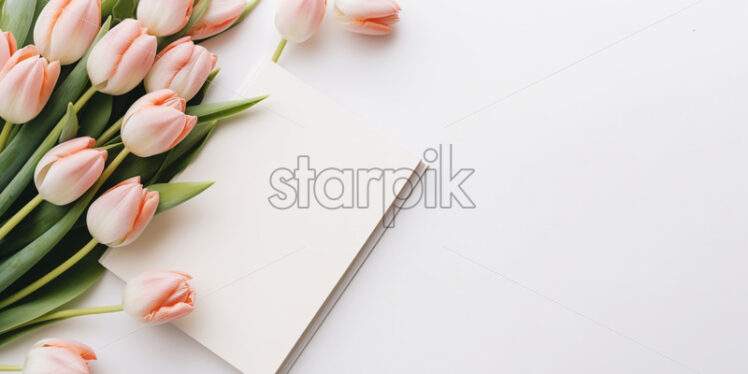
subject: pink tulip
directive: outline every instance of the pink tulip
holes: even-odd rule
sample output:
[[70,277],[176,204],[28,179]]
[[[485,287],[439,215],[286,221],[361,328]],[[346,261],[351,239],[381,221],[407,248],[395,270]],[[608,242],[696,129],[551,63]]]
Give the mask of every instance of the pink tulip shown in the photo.
[[7,62],[9,58],[13,55],[17,48],[15,37],[9,32],[4,32],[0,29],[0,68]]
[[188,282],[193,277],[184,273],[173,271],[151,271],[140,274],[127,283],[123,295],[123,305],[125,312],[147,323],[164,323],[184,316],[190,313],[194,307],[195,292]]
[[54,205],[66,205],[76,200],[86,192],[98,179],[104,168],[107,157],[107,151],[93,148],[95,140],[89,137],[79,137],[58,145],[46,153],[37,165],[35,170],[34,181],[41,197]]
[[145,87],[148,92],[166,88],[171,89],[186,100],[192,99],[204,84],[216,64],[217,57],[205,48],[194,44],[190,37],[184,37],[167,46],[157,57],[156,61],[145,79]]
[[98,86],[99,91],[112,95],[121,95],[131,90],[141,82],[153,64],[157,49],[157,37],[148,34],[146,28],[139,21],[131,19],[125,19],[106,34],[94,47],[87,62],[88,74],[93,85]]
[[310,38],[318,29],[323,19],[326,8],[326,0],[282,0],[276,13],[275,20],[276,27],[284,39],[292,42],[299,43],[303,42]]
[[193,0],[139,0],[137,11],[137,19],[143,23],[152,35],[161,36],[171,35],[176,33],[186,26],[190,18],[193,7]]
[[141,157],[148,157],[168,151],[182,141],[197,123],[197,117],[184,114],[187,102],[170,89],[162,89],[148,94],[136,101],[124,116],[121,128],[121,135],[124,145],[134,154]]
[[34,43],[41,51],[42,55],[51,61],[59,60],[62,65],[71,64],[80,59],[86,52],[98,33],[101,21],[101,13],[100,0],[50,0],[40,13],[34,28]]
[[39,52],[32,44],[15,52],[0,70],[0,110],[0,117],[12,123],[25,123],[37,116],[46,104],[54,88],[60,73],[60,63],[56,61],[51,63],[39,56]]
[[89,374],[89,368],[88,360],[96,360],[97,358],[95,354],[91,348],[78,342],[60,339],[46,339],[36,343],[28,353],[23,369],[23,374]]
[[348,30],[357,33],[369,35],[382,35],[389,34],[392,30],[391,25],[399,21],[398,13],[401,9],[399,5],[393,0],[335,0],[335,8],[336,18],[341,21],[344,27]]
[[149,191],[140,184],[140,177],[134,177],[124,181],[110,189],[94,201],[89,208],[87,215],[87,225],[90,233],[97,241],[110,247],[120,247],[129,244],[138,238],[148,224],[155,213],[159,203],[159,192]]
[[[235,23],[243,13],[244,9],[247,5],[246,0],[212,0],[203,16],[185,33],[190,36],[195,40],[204,39],[215,35],[227,29]],[[199,3],[196,8],[200,6]]]

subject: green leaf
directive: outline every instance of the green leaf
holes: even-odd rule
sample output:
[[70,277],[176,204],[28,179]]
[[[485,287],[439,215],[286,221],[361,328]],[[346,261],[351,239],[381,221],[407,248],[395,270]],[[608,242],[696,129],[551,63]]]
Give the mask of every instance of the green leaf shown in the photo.
[[3,334],[0,334],[0,347],[10,343],[13,341],[31,333],[41,328],[57,322],[59,322],[69,318],[61,318],[59,319],[51,320],[17,328]]
[[[58,87],[40,115],[30,122],[24,125],[14,138],[0,154],[0,189],[5,189],[16,174],[26,162],[34,151],[48,134],[65,112],[69,102],[75,101],[82,93],[88,83],[87,66],[88,52],[77,64],[68,76]],[[97,35],[96,42],[109,30],[111,20],[107,19]],[[25,183],[30,182],[30,176]]]
[[135,12],[137,5],[137,0],[118,0],[114,5],[112,9],[112,15],[115,21],[116,22],[120,22],[125,19],[130,18],[135,18]]
[[242,112],[250,108],[268,97],[268,95],[257,97],[224,102],[203,104],[188,107],[186,112],[187,114],[199,117],[200,122],[209,122],[232,116]]
[[28,0],[4,0],[0,14],[0,28],[4,31],[10,31],[14,36],[18,45],[22,46],[25,42],[34,18],[36,6],[36,1]]
[[82,197],[77,201],[71,205],[65,215],[61,218],[50,228],[40,236],[0,264],[0,293],[9,287],[35,265],[56,246],[70,230],[88,206],[97,191],[91,189]]
[[47,202],[44,202],[28,215],[17,227],[13,229],[12,233],[0,240],[0,258],[3,258],[16,252],[30,243],[45,232],[64,216],[68,208],[67,206],[57,206]]
[[155,191],[159,192],[159,204],[156,214],[161,213],[174,207],[196,196],[214,184],[214,182],[194,182],[172,183],[156,184],[146,187],[150,191]]
[[119,0],[101,0],[101,5],[102,19],[106,19],[108,17],[112,15],[113,8],[116,3]]
[[113,100],[112,96],[106,94],[98,93],[92,97],[92,98],[79,114],[80,121],[80,127],[79,132],[80,136],[87,136],[97,138],[104,130],[108,124],[112,112]]
[[59,142],[61,143],[71,139],[75,138],[78,132],[78,119],[73,104],[69,102],[66,114],[61,121],[62,125],[62,130],[59,137]]
[[56,127],[49,133],[42,143],[25,163],[19,173],[14,177],[10,183],[0,194],[0,215],[6,212],[24,191],[29,182],[33,177],[36,166],[41,159],[56,143],[60,135],[65,124],[65,121],[60,121]]
[[99,279],[104,273],[103,267],[97,263],[106,246],[100,245],[72,268],[54,281],[45,286],[19,303],[0,311],[0,334],[11,330],[16,327],[44,315],[79,296]]

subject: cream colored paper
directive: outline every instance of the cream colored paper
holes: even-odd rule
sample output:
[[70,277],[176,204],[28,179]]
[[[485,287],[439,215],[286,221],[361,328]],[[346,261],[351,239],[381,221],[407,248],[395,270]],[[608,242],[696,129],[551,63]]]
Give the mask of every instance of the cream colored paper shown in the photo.
[[308,209],[276,209],[267,199],[278,192],[271,187],[270,176],[278,168],[295,169],[300,155],[309,155],[310,165],[320,173],[324,168],[380,169],[417,168],[421,159],[368,129],[360,121],[277,65],[268,63],[262,65],[242,94],[253,96],[268,94],[272,95],[240,119],[222,123],[199,156],[176,181],[216,180],[215,185],[194,199],[155,218],[140,239],[128,247],[109,250],[100,262],[112,272],[126,280],[145,270],[180,270],[192,274],[197,292],[196,311],[174,324],[244,373],[272,373],[277,371],[377,226],[385,210],[394,200],[396,189],[372,183],[368,196],[369,208],[325,209],[312,198]]

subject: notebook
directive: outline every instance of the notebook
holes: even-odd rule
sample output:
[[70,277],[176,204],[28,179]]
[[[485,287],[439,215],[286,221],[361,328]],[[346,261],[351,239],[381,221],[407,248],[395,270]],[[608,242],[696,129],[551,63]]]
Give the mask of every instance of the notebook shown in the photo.
[[125,281],[145,270],[181,270],[193,275],[197,295],[195,312],[173,324],[244,373],[286,373],[293,364],[386,229],[396,224],[394,217],[425,169],[421,159],[375,131],[278,65],[269,62],[261,64],[240,94],[249,97],[269,93],[270,97],[239,118],[221,123],[199,156],[176,180],[181,181],[216,180],[213,186],[189,202],[155,217],[143,235],[128,247],[109,249],[100,263]]

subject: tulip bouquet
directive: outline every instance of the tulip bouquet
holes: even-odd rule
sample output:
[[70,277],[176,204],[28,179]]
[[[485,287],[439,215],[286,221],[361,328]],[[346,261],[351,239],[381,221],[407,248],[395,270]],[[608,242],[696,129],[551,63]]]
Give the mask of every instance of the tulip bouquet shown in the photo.
[[[131,280],[124,289],[122,305],[65,310],[61,307],[91,287],[104,271],[97,261],[106,248],[125,246],[138,238],[154,215],[181,204],[208,188],[213,182],[170,183],[198,154],[221,119],[240,113],[266,98],[260,97],[206,104],[201,102],[216,73],[217,56],[196,42],[222,33],[242,21],[259,0],[0,0],[0,139],[0,346],[51,323],[78,316],[124,311],[145,323],[161,323],[186,315],[194,308],[194,293],[187,274],[174,271],[150,271]],[[26,373],[88,373],[88,361],[97,357],[89,347],[73,341],[46,338],[33,346],[23,366],[0,366],[0,371],[22,371]],[[368,35],[390,34],[401,7],[393,0],[336,0],[335,16],[347,30]],[[277,61],[288,41],[300,43],[310,38],[320,26],[326,10],[326,0],[281,0],[274,23],[282,36],[272,60]]]
[[[264,99],[260,97],[208,104],[202,103],[205,92],[217,73],[217,56],[198,44],[241,22],[257,3],[251,0],[0,0],[0,165],[0,346],[29,332],[55,322],[80,315],[125,311],[145,322],[162,322],[188,314],[193,306],[193,294],[188,275],[177,272],[150,272],[134,279],[125,288],[122,305],[61,311],[61,307],[88,289],[104,273],[97,261],[105,248],[127,245],[138,238],[154,215],[181,204],[208,188],[213,182],[170,183],[197,155],[221,119],[240,113]],[[95,355],[88,347],[67,340],[44,340],[31,349],[24,368],[0,366],[0,370],[22,370],[29,373],[79,373]],[[64,369],[53,366],[62,362],[69,366]]]

